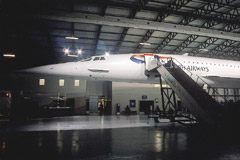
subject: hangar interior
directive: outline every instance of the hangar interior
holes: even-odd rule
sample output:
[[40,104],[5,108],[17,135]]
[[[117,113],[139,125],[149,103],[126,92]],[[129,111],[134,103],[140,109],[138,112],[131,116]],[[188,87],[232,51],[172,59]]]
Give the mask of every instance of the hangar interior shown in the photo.
[[[0,49],[2,55],[0,59],[1,81],[1,87],[3,99],[9,90],[12,94],[11,99],[21,96],[31,102],[37,102],[36,106],[48,107],[59,106],[65,107],[76,106],[71,110],[71,114],[85,114],[97,112],[97,107],[92,108],[93,103],[95,107],[101,100],[107,108],[107,114],[117,114],[116,105],[119,104],[123,112],[125,107],[132,104],[131,109],[133,114],[141,114],[140,104],[145,103],[163,108],[159,84],[145,84],[103,81],[92,81],[81,79],[77,77],[65,77],[34,75],[22,75],[13,71],[49,64],[71,62],[98,55],[102,55],[107,52],[111,54],[142,53],[186,54],[190,56],[215,58],[220,59],[239,60],[240,31],[239,26],[239,0],[233,0],[164,0],[77,0],[67,1],[63,0],[45,1],[24,1],[2,0],[0,10],[2,23],[0,27],[0,40],[1,44]],[[239,88],[216,88],[220,94],[235,102],[239,100]],[[176,96],[176,101],[180,100]]]
[[[19,159],[30,160],[38,160],[49,159],[53,160],[104,159],[136,159],[207,160],[240,159],[240,139],[239,135],[240,95],[239,86],[227,88],[224,83],[218,88],[209,88],[205,85],[199,86],[190,76],[186,79],[180,79],[187,74],[178,77],[179,83],[171,82],[167,84],[161,81],[164,73],[168,73],[165,78],[173,72],[178,73],[184,73],[180,67],[175,67],[170,59],[171,66],[163,65],[157,68],[160,83],[145,83],[97,80],[73,76],[34,74],[19,72],[25,69],[52,64],[77,63],[92,56],[114,56],[126,54],[143,55],[151,53],[160,62],[156,54],[160,53],[177,56],[183,55],[197,59],[204,57],[225,60],[229,60],[233,63],[240,61],[240,0],[0,0],[0,159],[13,160]],[[230,64],[228,68],[240,71],[240,66]],[[183,94],[177,94],[188,89],[190,98]],[[190,123],[184,123],[184,119],[177,120],[178,113]],[[102,102],[104,109],[104,113],[98,108]],[[131,108],[129,113],[126,109],[127,104]],[[152,113],[153,109],[157,113],[157,117]],[[181,90],[179,86],[188,86]]]

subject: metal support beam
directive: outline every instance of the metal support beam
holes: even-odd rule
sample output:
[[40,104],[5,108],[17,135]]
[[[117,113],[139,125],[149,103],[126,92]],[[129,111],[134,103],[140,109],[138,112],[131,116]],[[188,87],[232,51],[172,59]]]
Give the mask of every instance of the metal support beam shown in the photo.
[[174,37],[178,34],[176,33],[172,33],[174,32],[170,33],[169,34],[159,45],[158,45],[154,51],[155,53],[159,53],[164,47],[168,45],[169,42],[173,39],[174,39]]
[[[208,93],[211,97],[212,95],[212,98],[216,100],[218,103],[218,96],[217,98],[218,92],[217,90],[219,89],[215,88],[208,88]],[[212,91],[212,93],[209,92]]]
[[200,52],[199,49],[205,49],[209,46],[214,43],[219,39],[216,38],[210,38],[208,39],[203,43],[199,46],[198,47],[198,48],[191,51],[190,55],[196,55]]
[[125,27],[123,30],[123,32],[121,34],[120,39],[116,46],[114,50],[114,53],[118,52],[120,47],[126,36],[129,28]]
[[[170,3],[166,9],[172,11],[176,11],[185,5],[190,1],[188,0],[175,0],[174,2]],[[159,22],[163,22],[161,21],[163,20],[168,16],[170,15],[170,12],[166,13],[162,12],[160,12],[155,20],[155,21]],[[155,30],[148,30],[147,32],[142,39],[140,43],[144,43],[148,41],[152,35],[154,31]],[[135,52],[135,53],[140,52],[140,51],[143,47],[143,45],[139,44],[136,49]]]
[[227,31],[228,32],[238,28],[240,28],[240,25],[236,24],[228,24],[224,27],[224,31]]
[[199,36],[193,35],[190,36],[182,43],[173,51],[177,52],[178,55],[179,53],[180,52],[190,44],[196,40]]
[[225,101],[229,99],[229,89],[228,88],[224,88],[224,97]]
[[[219,19],[222,19],[222,22],[218,20],[219,21],[212,19],[208,19],[202,26],[202,27],[209,28],[224,22],[224,20],[233,19],[238,19],[239,17],[239,12],[237,8],[235,7],[232,9],[231,9],[225,13],[220,13],[222,14],[215,16]],[[208,14],[214,11],[231,3],[233,1],[231,0],[227,1],[224,3],[222,3],[222,1],[223,0],[219,0],[217,1],[209,1],[208,4],[204,5],[194,12],[191,14],[196,14],[200,16],[203,15]],[[229,23],[222,29],[225,31],[231,31],[237,28],[239,28],[240,25],[235,23]],[[191,22],[197,18],[195,17],[196,18],[189,16],[191,17],[186,17],[182,20],[181,24],[187,24]],[[218,47],[216,48],[221,48],[221,45]],[[218,53],[219,55],[219,51],[218,49]],[[211,54],[213,54],[212,52]]]
[[[185,25],[188,24],[196,19],[197,19],[197,17],[192,15],[197,15],[199,17],[209,14],[212,12],[214,12],[218,9],[223,7],[228,4],[235,0],[229,0],[229,1],[225,3],[221,3],[218,1],[210,1],[206,4],[205,4],[199,8],[198,8],[193,12],[187,16],[182,19],[181,24]],[[219,19],[221,19],[223,23],[223,20],[233,19],[229,17],[233,17],[238,18],[239,16],[237,10],[237,9],[233,8],[234,12],[233,13],[230,9],[227,13],[222,13],[219,15],[215,16],[218,20],[213,23],[220,23]],[[211,20],[210,19],[210,17],[207,19],[214,22],[214,19],[211,18]],[[207,24],[206,26],[208,26]]]
[[[221,30],[229,32],[235,29],[236,29],[240,28],[240,25],[235,23],[225,23],[225,26]],[[208,28],[210,28],[221,23],[222,22],[216,21],[213,19],[210,20],[207,20],[203,25],[203,27]]]
[[240,97],[239,92],[239,90],[240,89],[236,88],[234,90],[234,98],[235,102],[238,102]]
[[98,42],[99,40],[102,27],[103,26],[99,25],[96,38],[95,46],[94,51],[94,55],[96,55],[98,46]]
[[[196,11],[199,8],[193,7],[189,5],[184,5],[184,8],[191,10],[195,10],[190,14],[189,12],[179,11],[181,10],[167,9],[169,8],[165,6],[168,5],[172,5],[172,8],[176,8],[180,5],[182,4],[181,0],[176,0],[173,2],[169,1],[167,4],[167,2],[157,1],[155,0],[154,2],[160,5],[156,6],[158,7],[149,5],[142,6],[142,10],[146,11],[159,13],[162,14],[172,14],[184,17],[189,17],[189,15],[192,19],[196,19],[209,20],[216,21],[219,23],[238,24],[240,24],[238,19],[239,17],[235,12],[235,18],[231,19],[225,19],[223,18],[228,16],[221,16],[221,15],[227,15],[227,12],[226,14],[217,10],[212,10],[210,14],[204,15],[206,14],[199,15]],[[213,8],[217,8],[213,6],[219,6],[219,8],[224,7],[230,10],[235,10],[233,9],[237,7],[229,4],[232,4],[230,3],[237,0],[201,0],[200,3],[206,3],[203,5],[205,5],[211,2],[210,6],[205,8],[209,8],[208,10],[201,12],[204,13],[206,12],[209,13],[209,9]],[[126,1],[109,1],[108,4],[116,8],[121,8],[132,9],[133,7]],[[104,3],[100,2],[103,0],[99,0],[96,2],[87,1],[85,0],[85,3],[90,4],[98,5],[102,5]],[[132,2],[133,5],[137,6],[137,2]],[[179,3],[175,3],[175,1],[179,1]],[[215,16],[220,16],[222,17],[219,18]],[[214,16],[211,16],[211,14],[214,15]],[[187,0],[185,0],[186,3]]]
[[[209,56],[211,57],[215,57],[220,55],[224,53],[223,52],[221,52],[227,48],[231,47],[232,48],[231,46],[236,43],[238,42],[235,41],[227,40],[224,42],[220,45],[219,45],[215,48],[209,52]],[[226,54],[225,56],[227,56]]]
[[[216,0],[214,1],[207,1],[208,3],[202,6],[193,12],[192,13],[191,15],[197,15],[202,16],[208,14],[217,10],[218,9],[228,5],[229,4],[234,0],[224,0],[226,1],[220,0]],[[205,23],[201,26],[205,28],[210,28],[220,23],[222,23],[222,21],[217,21],[211,18],[212,19],[207,19]],[[183,18],[180,24],[182,24],[186,25],[195,20],[199,18],[198,17],[188,16],[184,18]],[[228,26],[228,30],[224,29],[225,31],[229,31],[230,27],[237,27],[239,25],[235,24],[233,24],[229,23],[232,25]],[[220,19],[225,20],[227,19],[225,15],[224,17],[224,14],[219,15],[221,16]],[[192,51],[193,54],[197,54],[193,52],[199,51],[197,50],[196,49]],[[211,41],[211,37],[210,39],[207,41]],[[190,44],[189,42],[188,45]],[[203,45],[205,44],[204,42]],[[235,11],[234,13],[236,13]],[[234,28],[230,28],[232,29]]]
[[37,15],[34,17],[50,20],[52,20],[70,22],[85,23],[92,24],[105,25],[123,27],[135,28],[142,29],[163,31],[170,32],[183,33],[181,34],[196,35],[203,36],[216,38],[227,39],[236,41],[240,41],[240,34],[236,33],[232,33],[221,31],[209,29],[200,28],[196,27],[186,26],[174,24],[159,22],[131,19],[121,17],[103,16],[94,15],[90,14],[78,13],[56,12],[55,11],[53,15]]
[[[94,55],[96,55],[97,51],[98,43],[100,36],[102,28],[102,25],[99,25],[97,33],[95,46],[94,51]],[[101,16],[104,16],[107,8],[107,4],[108,0],[105,0],[105,4],[104,2],[105,5],[102,7]]]
[[[222,22],[218,20],[213,19],[209,19],[201,26],[205,28],[210,28],[221,23],[225,23],[224,20],[233,19],[238,19],[239,17],[239,13],[237,8],[235,7],[230,7],[233,9],[231,9],[225,13],[220,13],[222,14],[215,16],[219,18],[217,19],[221,19],[223,20]],[[193,14],[198,14],[199,16],[208,14],[222,7],[226,6],[232,2],[232,0],[225,1],[226,2],[222,3],[223,1],[222,0],[218,0],[216,1],[208,1],[208,3],[204,5],[197,10],[192,13]],[[222,30],[227,31],[231,31],[237,28],[239,28],[240,25],[235,23],[228,23],[228,24],[224,26]],[[181,24],[188,24],[194,20],[198,18],[194,17],[196,18],[189,16],[191,17],[185,17],[181,22]],[[210,54],[210,57],[213,57],[213,54],[219,54],[221,53],[219,49],[223,47],[220,45],[219,44],[216,51],[212,51]],[[195,50],[191,52],[196,52],[198,50]],[[197,53],[193,53],[195,54]]]
[[[147,32],[142,39],[140,43],[143,43],[147,42],[152,35],[154,31],[155,30],[148,30]],[[143,47],[143,45],[139,44],[135,50],[135,53],[141,52],[140,51]]]
[[[132,11],[129,17],[131,19],[132,19],[136,16],[137,12],[141,10],[143,6],[145,6],[148,2],[148,0],[138,0],[137,4]],[[120,42],[118,42],[118,43],[114,50],[114,53],[118,52],[119,49],[126,36],[129,29],[130,28],[126,27],[123,29],[123,31],[120,37]]]
[[[176,103],[176,97],[175,93],[172,88],[167,87],[163,87],[163,85],[161,75],[160,76],[160,89],[162,101],[163,116],[166,116],[166,111],[170,109],[172,109],[176,112],[177,111],[176,106],[177,106]],[[165,101],[166,100],[168,101]]]

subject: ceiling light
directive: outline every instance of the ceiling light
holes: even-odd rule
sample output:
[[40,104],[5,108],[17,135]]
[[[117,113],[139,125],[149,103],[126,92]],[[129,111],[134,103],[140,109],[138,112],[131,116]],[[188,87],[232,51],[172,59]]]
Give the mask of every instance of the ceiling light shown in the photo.
[[5,54],[3,54],[3,57],[14,58],[15,58],[15,54],[9,53]]
[[146,45],[150,46],[152,44],[148,43],[144,42],[145,43],[140,43],[140,45]]
[[204,51],[205,52],[210,51],[208,49],[204,48],[198,50],[200,51]]
[[109,52],[105,52],[105,56],[109,56],[111,54]]
[[79,37],[70,36],[72,37],[68,36],[64,38],[72,40],[77,40],[78,38]]
[[64,53],[67,54],[71,53],[70,52],[70,51],[67,47],[65,50],[64,48]]
[[66,56],[73,57],[78,57],[78,55],[73,55],[69,54]]
[[78,55],[81,55],[82,54],[82,50],[80,49],[78,49],[77,52]]

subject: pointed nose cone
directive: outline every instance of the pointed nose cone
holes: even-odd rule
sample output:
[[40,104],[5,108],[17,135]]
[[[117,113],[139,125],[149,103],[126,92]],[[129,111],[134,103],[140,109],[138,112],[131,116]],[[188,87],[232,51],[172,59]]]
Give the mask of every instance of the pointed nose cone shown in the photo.
[[54,72],[54,70],[55,66],[53,65],[46,65],[48,66],[43,66],[26,69],[20,71],[22,72],[29,73],[44,74],[53,74],[57,72]]
[[77,71],[77,69],[75,63],[72,62],[68,63],[56,64],[43,66],[31,68],[29,69],[22,70],[19,72],[32,73],[41,74],[58,75],[76,75]]

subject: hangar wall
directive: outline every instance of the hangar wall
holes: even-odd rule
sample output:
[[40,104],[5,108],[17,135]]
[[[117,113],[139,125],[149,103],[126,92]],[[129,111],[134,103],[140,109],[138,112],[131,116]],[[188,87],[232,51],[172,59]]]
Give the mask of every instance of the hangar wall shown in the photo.
[[[74,114],[85,114],[86,110],[86,80],[81,80],[77,78],[67,77],[59,77],[55,76],[53,77],[36,77],[35,80],[37,80],[33,83],[37,86],[31,87],[37,89],[36,93],[38,93],[38,99],[42,99],[41,103],[46,103],[46,100],[48,100],[48,102],[52,100],[50,97],[65,97],[66,100],[72,98],[74,98]],[[46,83],[44,86],[40,86],[38,81],[39,81],[40,78],[44,78]],[[59,86],[59,81],[60,79],[64,80],[64,86]],[[79,80],[79,86],[75,86],[74,84],[75,80]]]
[[[32,100],[37,102],[39,106],[44,106],[49,105],[55,100],[59,97],[60,98],[64,98],[66,104],[67,99],[74,99],[72,103],[74,103],[74,114],[81,114],[86,113],[86,80],[81,80],[77,78],[72,77],[52,76],[27,75],[23,74],[15,74],[9,76],[7,82],[5,82],[4,86],[1,86],[2,89],[10,90],[11,92],[15,92],[15,95],[19,95],[23,97],[28,98]],[[59,85],[59,81],[60,79],[64,79],[64,85],[62,86]],[[39,81],[40,79],[44,79],[44,85],[39,85]],[[79,80],[79,86],[75,86],[75,83],[74,85],[75,80]]]
[[[124,111],[126,106],[128,105],[130,106],[130,100],[136,100],[136,107],[134,108],[130,108],[132,112],[133,111],[136,111],[138,115],[139,114],[140,108],[139,109],[140,103],[139,105],[140,101],[154,101],[154,106],[158,106],[157,105],[161,108],[161,101],[160,88],[155,86],[154,84],[136,83],[117,82],[113,82],[112,85],[112,105],[113,109],[112,110],[112,114],[116,114],[116,106],[118,102],[120,105],[120,111]],[[146,96],[144,100],[142,96]]]
[[[64,99],[64,106],[68,106],[67,102],[70,98],[74,104],[74,114],[86,114],[88,109],[87,107],[90,97],[95,97],[111,101],[112,95],[112,82],[106,81],[85,80],[74,77],[69,77],[46,75],[19,74],[10,74],[0,85],[0,90],[8,90],[15,93],[14,94],[17,98],[22,97],[29,100],[37,103],[40,107],[51,106],[54,100],[58,99],[56,98]],[[63,86],[60,86],[60,80],[63,80]],[[40,79],[43,80],[43,84],[40,86]],[[77,80],[79,84],[76,87],[75,80]],[[111,104],[107,103],[109,104],[111,108]],[[19,103],[15,105],[20,105]],[[97,105],[96,108],[97,111]]]
[[[86,114],[91,97],[96,97],[99,99],[104,99],[110,106],[110,114],[116,114],[116,104],[119,103],[121,108],[120,107],[120,111],[124,111],[126,106],[129,105],[131,99],[136,101],[136,107],[130,109],[138,114],[139,114],[140,108],[139,110],[140,101],[153,101],[155,108],[158,104],[161,110],[162,106],[161,101],[160,88],[155,86],[154,84],[135,83],[119,82],[102,81],[88,80],[79,79],[75,77],[51,76],[32,75],[18,74],[14,74],[9,77],[7,81],[8,84],[2,85],[1,89],[5,88],[20,94],[24,97],[29,97],[36,102],[41,106],[51,105],[52,101],[58,97],[62,97],[66,99],[74,99],[74,114]],[[64,86],[59,86],[59,80],[64,78]],[[39,82],[40,79],[44,79],[44,85],[40,85]],[[74,83],[75,80],[79,80],[79,86],[75,86]],[[141,98],[146,95],[145,99]]]
[[[154,84],[134,83],[120,82],[100,81],[79,79],[75,77],[50,76],[46,76],[26,75],[16,74],[18,75],[11,75],[5,82],[0,85],[1,90],[10,90],[25,97],[29,97],[33,100],[38,102],[39,106],[49,105],[57,97],[63,97],[66,99],[74,99],[74,114],[86,114],[86,111],[88,111],[89,100],[93,97],[97,98],[97,103],[100,99],[104,99],[108,106],[110,106],[109,109],[108,114],[116,115],[116,106],[119,102],[120,106],[120,112],[125,111],[125,107],[129,104],[130,109],[140,115],[140,102],[145,101],[152,101],[155,109],[157,105],[162,110],[162,101],[159,86],[155,86]],[[220,94],[226,96],[227,100],[232,100],[235,102],[240,100],[239,90],[229,89],[217,89]],[[45,79],[45,85],[39,85],[39,79]],[[64,86],[59,86],[59,80],[64,78]],[[135,100],[135,107],[130,107],[130,100]],[[79,80],[79,86],[74,86],[75,80]]]

